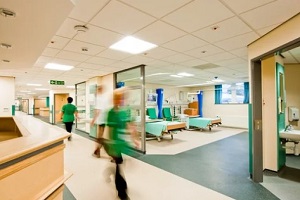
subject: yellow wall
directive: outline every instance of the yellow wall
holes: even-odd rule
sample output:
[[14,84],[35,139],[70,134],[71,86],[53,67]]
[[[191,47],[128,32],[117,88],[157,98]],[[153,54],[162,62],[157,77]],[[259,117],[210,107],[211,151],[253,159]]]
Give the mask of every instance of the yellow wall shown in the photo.
[[[300,109],[300,100],[299,89],[300,81],[299,77],[300,73],[300,64],[285,64],[285,74],[286,80],[285,78],[286,94],[286,110],[286,124],[288,124],[288,108],[289,106],[296,107],[299,109]],[[295,129],[300,129],[300,123],[298,122],[293,122],[291,123]]]

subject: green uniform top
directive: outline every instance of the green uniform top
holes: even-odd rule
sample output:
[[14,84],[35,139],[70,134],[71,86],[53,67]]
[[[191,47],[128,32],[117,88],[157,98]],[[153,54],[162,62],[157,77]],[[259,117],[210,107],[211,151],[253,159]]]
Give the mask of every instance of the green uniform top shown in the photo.
[[70,103],[66,104],[63,106],[61,111],[63,112],[63,122],[73,122],[75,120],[74,113],[78,111],[76,106]]
[[107,118],[107,124],[106,124],[109,128],[109,139],[114,146],[115,149],[111,149],[112,152],[109,153],[113,154],[113,151],[118,151],[125,152],[127,147],[128,147],[128,142],[126,141],[125,140],[123,136],[126,134],[127,130],[127,123],[131,121],[130,114],[130,110],[125,108],[122,108],[116,109],[113,108],[108,111]]

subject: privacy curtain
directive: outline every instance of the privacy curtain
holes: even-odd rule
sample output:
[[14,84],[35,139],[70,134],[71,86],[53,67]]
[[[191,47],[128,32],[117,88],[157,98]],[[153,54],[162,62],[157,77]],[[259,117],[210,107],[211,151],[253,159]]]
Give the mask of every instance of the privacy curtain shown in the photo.
[[249,82],[244,82],[244,99],[243,103],[246,104],[250,103],[249,102]]
[[222,85],[215,85],[215,104],[221,104],[222,100]]

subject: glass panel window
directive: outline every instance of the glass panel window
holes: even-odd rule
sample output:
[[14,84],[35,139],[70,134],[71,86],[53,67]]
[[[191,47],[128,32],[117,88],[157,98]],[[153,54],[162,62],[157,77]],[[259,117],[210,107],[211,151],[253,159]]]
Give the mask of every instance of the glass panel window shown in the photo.
[[222,84],[222,99],[221,103],[223,104],[230,103],[243,103],[244,99],[244,84],[242,83],[235,83],[231,84]]

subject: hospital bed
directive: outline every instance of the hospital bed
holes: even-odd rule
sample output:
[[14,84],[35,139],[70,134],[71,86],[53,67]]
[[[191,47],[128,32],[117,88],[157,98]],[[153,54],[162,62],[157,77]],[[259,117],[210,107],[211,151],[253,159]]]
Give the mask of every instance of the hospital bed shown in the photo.
[[160,141],[164,134],[170,134],[172,140],[174,131],[185,129],[186,125],[186,123],[185,122],[169,121],[147,121],[145,125],[145,129],[146,133],[153,135],[158,141]]
[[195,116],[189,116],[187,120],[187,130],[192,130],[196,128],[200,128],[198,129],[202,130],[207,127],[208,127],[210,131],[214,125],[217,126],[221,124],[221,118],[206,118]]

